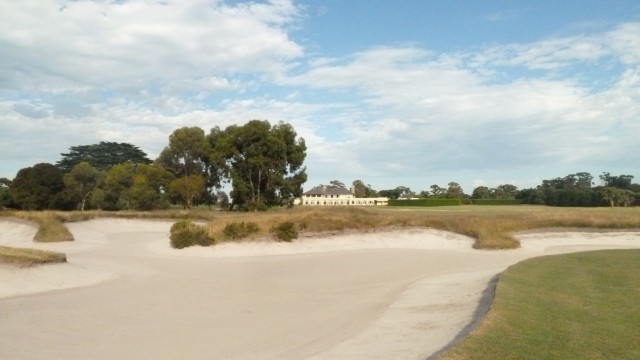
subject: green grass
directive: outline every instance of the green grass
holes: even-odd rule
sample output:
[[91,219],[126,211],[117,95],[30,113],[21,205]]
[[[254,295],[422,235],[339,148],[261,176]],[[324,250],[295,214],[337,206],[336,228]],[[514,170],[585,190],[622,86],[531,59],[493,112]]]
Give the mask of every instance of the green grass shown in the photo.
[[23,266],[31,266],[45,264],[66,262],[66,254],[42,250],[29,249],[15,248],[3,246],[0,246],[0,262]]
[[531,259],[513,266],[500,275],[493,304],[489,313],[478,328],[460,344],[440,358],[447,360],[462,359],[626,359],[640,359],[640,254],[640,250],[606,250],[553,256]]

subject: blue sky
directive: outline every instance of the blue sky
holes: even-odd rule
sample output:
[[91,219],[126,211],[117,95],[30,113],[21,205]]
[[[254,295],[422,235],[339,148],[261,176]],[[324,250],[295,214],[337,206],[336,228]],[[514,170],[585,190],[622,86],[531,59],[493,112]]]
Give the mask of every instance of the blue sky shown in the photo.
[[19,169],[41,162],[55,163],[69,147],[107,141],[127,142],[139,146],[154,159],[166,144],[172,131],[182,126],[223,127],[256,119],[290,122],[307,144],[308,188],[336,179],[348,184],[358,178],[378,190],[406,186],[417,192],[456,181],[470,194],[474,187],[511,183],[521,188],[534,187],[544,180],[586,170],[596,177],[604,171],[639,176],[640,132],[640,3],[636,1],[434,1],[330,0],[323,1],[121,0],[31,1],[0,2],[0,177],[13,178]]

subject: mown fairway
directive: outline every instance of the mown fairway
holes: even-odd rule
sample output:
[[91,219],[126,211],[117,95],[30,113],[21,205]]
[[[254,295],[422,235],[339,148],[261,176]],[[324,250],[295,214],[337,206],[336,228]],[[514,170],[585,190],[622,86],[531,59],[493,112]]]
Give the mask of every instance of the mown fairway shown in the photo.
[[500,275],[495,297],[490,312],[477,329],[457,347],[441,358],[446,359],[640,359],[640,250],[603,250],[530,259],[512,267]]

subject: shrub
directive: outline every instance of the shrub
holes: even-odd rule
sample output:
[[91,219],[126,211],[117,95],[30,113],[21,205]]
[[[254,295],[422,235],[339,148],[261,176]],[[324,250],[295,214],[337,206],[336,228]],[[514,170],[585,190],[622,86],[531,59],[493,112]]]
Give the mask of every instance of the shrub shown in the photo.
[[298,233],[293,222],[287,221],[279,224],[271,228],[271,232],[281,241],[290,242],[298,237]]
[[233,222],[227,224],[223,230],[223,234],[224,234],[226,238],[234,240],[245,238],[249,236],[258,232],[259,228],[257,224],[253,222]]
[[206,246],[210,246],[212,242],[207,233],[207,230],[203,227],[193,223],[188,220],[180,220],[172,225],[170,232],[170,243],[173,248],[180,249],[195,245]]

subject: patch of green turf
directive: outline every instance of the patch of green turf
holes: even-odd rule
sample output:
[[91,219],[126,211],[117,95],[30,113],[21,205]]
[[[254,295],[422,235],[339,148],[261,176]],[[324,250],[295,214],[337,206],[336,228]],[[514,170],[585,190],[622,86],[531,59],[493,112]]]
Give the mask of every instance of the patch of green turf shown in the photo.
[[544,257],[527,260],[510,268],[501,275],[490,312],[479,327],[463,342],[444,355],[443,359],[640,359],[640,265],[640,250],[605,250]]

